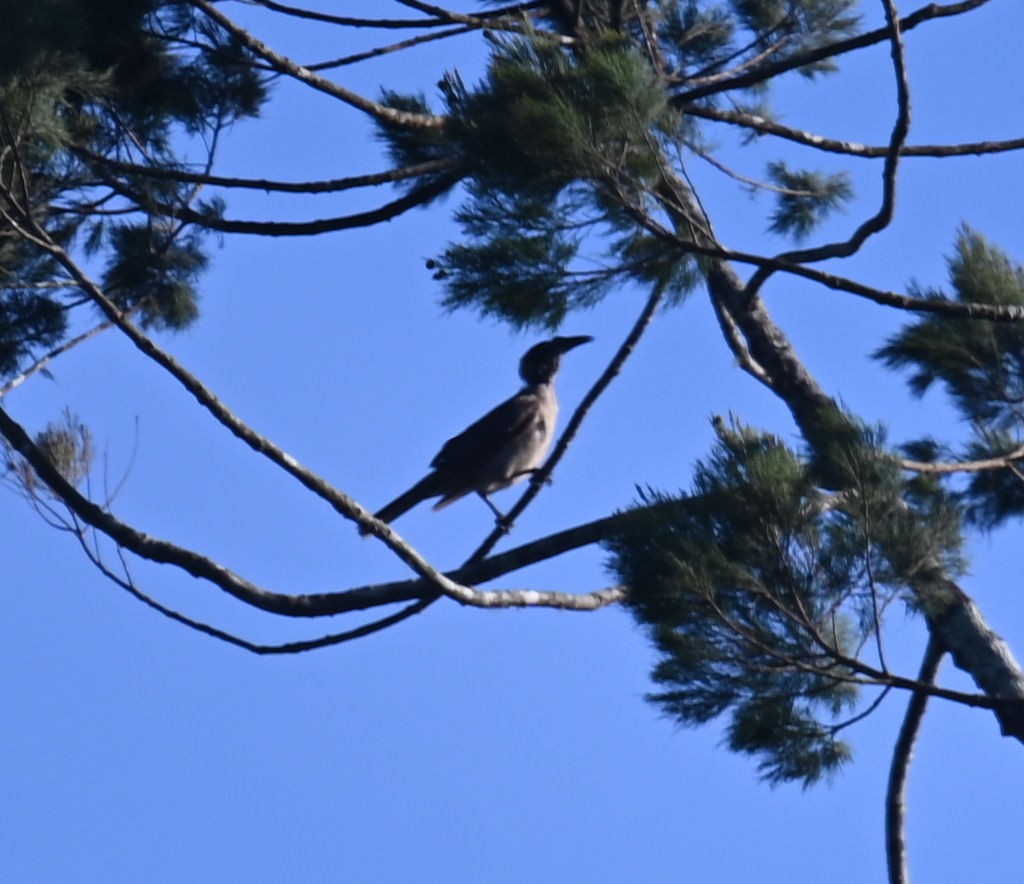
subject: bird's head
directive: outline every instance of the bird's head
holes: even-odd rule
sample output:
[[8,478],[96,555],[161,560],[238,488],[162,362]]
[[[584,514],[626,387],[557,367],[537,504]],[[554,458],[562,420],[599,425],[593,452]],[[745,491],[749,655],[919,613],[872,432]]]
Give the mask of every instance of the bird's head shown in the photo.
[[547,383],[554,377],[558,370],[561,356],[573,348],[593,340],[591,336],[571,336],[567,337],[558,337],[536,344],[521,359],[519,371],[522,378],[527,384]]

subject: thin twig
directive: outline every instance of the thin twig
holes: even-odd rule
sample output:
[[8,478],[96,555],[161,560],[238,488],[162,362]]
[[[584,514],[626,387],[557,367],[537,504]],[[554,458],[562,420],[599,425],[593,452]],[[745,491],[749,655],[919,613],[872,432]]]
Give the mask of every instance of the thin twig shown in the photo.
[[84,332],[54,348],[16,376],[12,378],[0,387],[0,397],[4,396],[22,384],[30,377],[46,368],[46,366],[59,356],[113,326],[112,321],[105,321]]

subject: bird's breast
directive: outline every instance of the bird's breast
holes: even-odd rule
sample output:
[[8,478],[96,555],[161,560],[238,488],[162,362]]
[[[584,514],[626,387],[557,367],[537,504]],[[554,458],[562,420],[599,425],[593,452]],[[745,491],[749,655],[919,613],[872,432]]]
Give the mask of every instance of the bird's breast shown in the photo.
[[518,482],[543,463],[551,446],[558,414],[557,400],[548,384],[530,392],[535,397],[528,420],[524,421],[519,430],[502,448],[489,466],[485,494],[502,489]]

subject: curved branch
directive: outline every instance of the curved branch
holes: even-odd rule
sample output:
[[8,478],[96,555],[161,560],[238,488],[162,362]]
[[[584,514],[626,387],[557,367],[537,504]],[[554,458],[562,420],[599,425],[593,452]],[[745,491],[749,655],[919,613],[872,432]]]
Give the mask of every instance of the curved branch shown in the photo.
[[[821,46],[776,62],[770,62],[753,71],[747,72],[726,81],[679,92],[672,99],[672,104],[677,107],[684,107],[691,102],[722,92],[756,86],[787,72],[792,71],[813,63],[829,59],[892,39],[893,28],[887,26],[854,37]],[[986,4],[991,0],[966,0],[962,2],[943,5],[931,3],[898,20],[899,31],[904,34],[926,21],[964,14]]]
[[[761,269],[786,273],[819,283],[827,288],[856,295],[881,305],[917,312],[971,319],[983,319],[1002,322],[1024,322],[1024,306],[955,301],[945,298],[922,298],[874,288],[863,283],[809,266],[789,262],[780,257],[772,257],[726,248],[712,238],[700,243],[680,236],[629,204],[622,206],[648,232],[684,254],[693,254],[750,265]],[[670,210],[685,214],[689,211],[685,206],[667,205]],[[737,278],[736,285],[741,286]]]
[[441,173],[452,169],[453,164],[446,160],[435,160],[378,173],[373,173],[336,179],[308,181],[288,181],[221,176],[185,170],[142,165],[113,159],[76,145],[72,149],[75,154],[91,162],[124,174],[142,176],[159,180],[166,180],[227,188],[235,188],[309,194],[329,193],[402,181],[412,178]]
[[[548,593],[531,590],[479,592],[453,581],[435,568],[389,525],[375,518],[355,501],[306,468],[238,418],[193,375],[134,326],[59,244],[53,241],[27,211],[19,220],[4,212],[12,224],[22,224],[31,229],[17,228],[19,233],[49,253],[113,323],[143,352],[170,374],[210,412],[216,420],[256,452],[262,454],[332,506],[341,515],[382,539],[395,555],[421,577],[432,583],[434,590],[464,604],[485,607],[517,605],[589,610],[619,600],[622,595],[615,590],[602,590],[582,596],[556,592]],[[1,411],[0,433],[27,460],[52,490],[84,521],[104,532],[120,545],[155,561],[177,565],[195,576],[206,578],[241,600],[262,608],[296,616],[315,616],[303,602],[310,597],[297,597],[268,592],[199,553],[145,535],[83,497],[64,479],[16,422]],[[10,197],[9,191],[0,186],[0,194]]]
[[204,228],[224,233],[238,233],[267,236],[297,236],[314,235],[370,226],[394,219],[409,210],[426,204],[449,191],[464,174],[456,169],[444,174],[375,209],[343,216],[299,222],[254,221],[219,218],[215,215],[197,211],[188,206],[153,202],[146,200],[119,184],[115,185],[122,194],[139,204],[140,208],[188,223],[193,223]]
[[[886,850],[888,871],[890,884],[907,884],[909,877],[907,865],[905,837],[906,793],[907,780],[914,747],[929,697],[925,691],[913,691],[896,743],[888,780],[885,808]],[[933,685],[945,650],[934,635],[930,634],[918,676],[918,681],[927,685]]]
[[448,23],[441,19],[373,19],[358,17],[333,15],[309,9],[287,5],[269,0],[249,0],[254,4],[275,12],[302,19],[347,27],[381,29],[407,29],[417,27],[438,27]]
[[[442,594],[468,605],[479,607],[550,607],[566,610],[589,611],[620,601],[625,595],[621,588],[605,589],[579,595],[554,591],[522,590],[477,591],[456,582],[433,568],[382,522],[372,526],[374,532],[387,541],[395,553],[423,578],[427,590],[411,594],[393,591],[394,585],[364,588],[341,593],[290,595],[268,591],[201,554],[137,530],[84,496],[64,478],[18,423],[0,407],[0,433],[70,511],[83,522],[100,531],[120,547],[153,562],[172,565],[198,578],[209,581],[239,600],[270,613],[294,617],[318,617],[419,598],[426,606]],[[396,585],[402,591],[409,585]]]
[[[893,0],[882,0],[890,39],[892,60],[897,96],[897,112],[884,162],[882,199],[878,211],[862,223],[847,240],[825,244],[809,249],[789,251],[780,255],[780,259],[788,263],[805,263],[847,257],[857,252],[868,238],[881,232],[891,223],[894,211],[898,164],[901,151],[909,132],[910,120],[910,94],[901,29]],[[763,266],[754,273],[747,285],[751,293],[757,293],[773,271]]]
[[171,620],[205,635],[259,655],[289,654],[303,652],[339,644],[369,635],[391,627],[421,612],[432,602],[431,598],[417,600],[393,614],[372,621],[351,629],[314,638],[278,644],[255,643],[236,635],[185,615],[161,603],[138,588],[134,581],[128,574],[128,568],[121,555],[125,577],[120,576],[104,563],[97,550],[92,549],[86,541],[84,532],[77,523],[68,528],[74,533],[86,555],[105,577],[124,589],[137,600]]

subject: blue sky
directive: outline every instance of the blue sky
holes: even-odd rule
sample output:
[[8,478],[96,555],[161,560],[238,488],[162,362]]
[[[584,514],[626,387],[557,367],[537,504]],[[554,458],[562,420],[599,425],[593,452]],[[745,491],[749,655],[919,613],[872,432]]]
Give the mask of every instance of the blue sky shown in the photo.
[[[259,658],[184,629],[140,605],[92,570],[72,541],[43,524],[20,499],[0,496],[7,609],[1,623],[0,878],[12,881],[323,881],[586,882],[661,881],[865,882],[884,878],[882,802],[891,747],[906,699],[895,695],[850,734],[856,760],[831,782],[808,790],[760,785],[753,763],[722,750],[717,726],[681,732],[642,700],[654,655],[625,612],[474,611],[443,603],[390,631],[340,647],[292,657]],[[517,358],[534,340],[468,314],[443,314],[425,262],[453,236],[454,199],[379,227],[301,241],[227,237],[203,283],[203,317],[187,334],[159,339],[241,416],[314,470],[373,509],[415,481],[443,441],[517,387]],[[6,407],[33,431],[70,405],[90,424],[103,456],[93,483],[97,497],[127,476],[113,508],[143,530],[200,549],[266,587],[289,592],[324,591],[407,576],[395,558],[215,426],[186,394],[122,339],[107,334],[59,360],[52,380],[38,378],[6,397]],[[636,483],[679,489],[710,442],[709,416],[730,412],[796,441],[786,411],[735,365],[699,292],[681,307],[661,315],[509,542],[525,541],[630,504]],[[908,839],[912,874],[918,881],[1018,881],[1022,755],[986,712],[932,703],[910,778]],[[944,259],[963,220],[1023,258],[1020,155],[904,163],[896,221],[843,271],[885,288],[945,284]],[[914,110],[911,144],[1019,137],[1024,114],[1015,100],[1024,6],[997,1],[969,16],[925,25],[906,37]],[[765,293],[770,309],[825,387],[867,419],[885,421],[893,439],[958,432],[941,394],[912,401],[901,382],[864,358],[901,319],[882,308],[776,276]],[[224,140],[219,172],[301,179],[380,170],[386,163],[357,113],[281,82],[263,119],[239,126]],[[886,139],[895,101],[882,47],[820,84],[788,79],[773,100],[786,124],[876,144]],[[348,625],[278,622],[172,569],[137,563],[133,572],[145,591],[194,616],[265,642],[315,635]],[[968,589],[993,627],[1024,655],[1024,617],[1019,600],[1019,527],[971,541]],[[558,391],[571,409],[616,349],[645,295],[625,289],[563,327],[597,340],[566,357]],[[340,83],[373,95],[379,86],[430,91],[444,67],[459,66],[472,81],[480,60],[468,42],[445,44],[344,71]],[[443,568],[458,564],[492,525],[483,504],[469,499],[438,514],[416,509],[396,527]],[[689,165],[722,240],[738,250],[780,249],[764,232],[768,201],[750,199],[695,159]],[[584,551],[510,577],[500,586],[590,590],[608,584],[599,553]],[[307,61],[344,54],[347,35],[278,21],[257,35]],[[365,207],[350,198],[305,203],[231,194],[230,217],[319,217]],[[822,234],[844,235],[877,205],[880,164],[852,164],[859,199]],[[890,665],[915,672],[924,640],[922,624],[896,611],[887,637]],[[733,132],[721,131],[722,159],[756,177],[771,152],[736,150]],[[942,683],[967,690],[970,683],[946,661]]]

